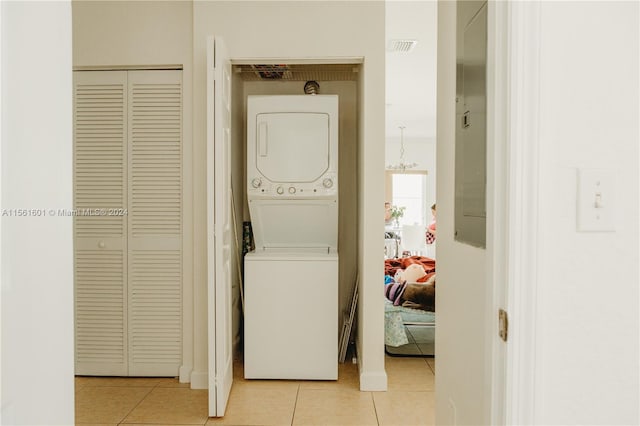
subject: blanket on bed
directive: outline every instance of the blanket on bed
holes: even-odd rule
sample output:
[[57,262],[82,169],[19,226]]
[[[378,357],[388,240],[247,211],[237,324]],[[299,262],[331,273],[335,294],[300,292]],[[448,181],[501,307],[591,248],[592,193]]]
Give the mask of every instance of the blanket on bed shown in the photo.
[[425,325],[429,324],[431,327],[435,327],[435,313],[411,309],[399,306],[395,306],[389,301],[385,301],[385,344],[390,346],[397,347],[410,343],[404,323],[407,322],[413,322]]
[[424,267],[426,274],[425,276],[418,280],[418,282],[426,282],[436,273],[435,260],[424,256],[410,256],[412,257],[407,257],[395,259],[385,259],[385,274],[394,277],[397,270],[400,269],[406,269],[410,265],[415,263],[420,264]]
[[418,283],[394,282],[385,285],[385,296],[396,306],[400,306],[427,311],[435,312],[435,260],[433,259],[421,256],[414,256],[398,259],[385,259],[385,275],[393,277],[399,269],[405,269],[413,264],[419,264],[424,268],[426,275],[418,280]]
[[426,283],[393,283],[385,286],[385,297],[396,306],[402,306],[407,308],[418,309],[428,311],[435,312],[435,276]]

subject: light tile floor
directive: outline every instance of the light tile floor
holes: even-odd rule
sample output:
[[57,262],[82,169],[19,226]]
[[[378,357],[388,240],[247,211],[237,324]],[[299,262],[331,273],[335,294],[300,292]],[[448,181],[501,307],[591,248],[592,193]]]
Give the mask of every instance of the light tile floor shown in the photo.
[[339,381],[272,381],[243,379],[242,362],[238,360],[234,366],[234,381],[226,413],[223,418],[207,418],[208,390],[191,390],[188,384],[180,384],[176,379],[154,378],[120,378],[76,377],[76,425],[110,426],[123,425],[147,425],[162,426],[185,425],[333,425],[337,426],[358,425],[433,425],[435,421],[434,410],[434,385],[435,359],[429,358],[387,357],[388,392],[360,392],[358,388],[358,372],[355,364],[339,364]]
[[386,346],[387,353],[398,355],[414,356],[433,355],[435,350],[434,346],[435,336],[435,329],[431,327],[418,326],[412,325],[405,325],[405,331],[408,337],[409,343],[405,345],[397,347]]

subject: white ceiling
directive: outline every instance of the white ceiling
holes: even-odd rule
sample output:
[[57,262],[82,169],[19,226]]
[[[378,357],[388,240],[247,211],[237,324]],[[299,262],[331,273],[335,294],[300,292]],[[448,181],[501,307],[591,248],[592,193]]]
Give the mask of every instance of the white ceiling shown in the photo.
[[405,126],[404,139],[435,139],[436,107],[436,66],[437,2],[433,0],[386,0],[386,41],[388,46],[390,40],[399,39],[417,39],[417,45],[409,52],[386,52],[386,138],[398,139],[400,134],[399,126]]

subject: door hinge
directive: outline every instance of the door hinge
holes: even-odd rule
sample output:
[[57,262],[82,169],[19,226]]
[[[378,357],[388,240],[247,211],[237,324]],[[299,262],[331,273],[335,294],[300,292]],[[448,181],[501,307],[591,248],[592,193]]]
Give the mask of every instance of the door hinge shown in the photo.
[[505,342],[507,342],[508,338],[508,314],[505,310],[501,309],[499,309],[499,335],[501,339]]

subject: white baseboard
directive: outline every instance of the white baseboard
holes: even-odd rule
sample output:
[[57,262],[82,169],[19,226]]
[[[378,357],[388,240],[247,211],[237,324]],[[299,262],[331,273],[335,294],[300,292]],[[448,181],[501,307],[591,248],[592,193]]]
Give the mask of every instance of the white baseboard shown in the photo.
[[356,337],[357,357],[359,372],[360,391],[387,391],[388,385],[387,375],[385,370],[377,371],[363,372],[362,369],[361,344],[360,340]]
[[387,375],[385,371],[380,372],[376,372],[360,373],[360,391],[387,391]]
[[188,383],[191,381],[192,367],[190,366],[181,366],[179,370],[179,382],[182,383]]
[[208,383],[209,379],[208,376],[208,372],[191,372],[191,389],[208,389]]

